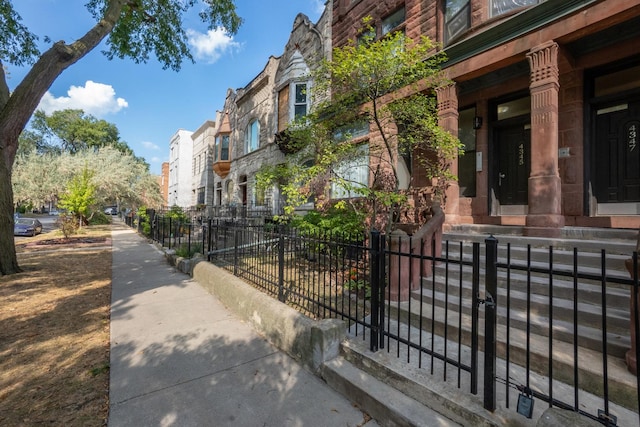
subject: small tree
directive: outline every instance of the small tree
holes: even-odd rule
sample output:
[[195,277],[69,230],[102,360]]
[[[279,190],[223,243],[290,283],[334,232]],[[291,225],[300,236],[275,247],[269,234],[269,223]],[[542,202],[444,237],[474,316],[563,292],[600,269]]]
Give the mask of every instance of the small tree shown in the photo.
[[[298,152],[287,157],[286,164],[262,169],[259,182],[264,186],[278,182],[287,200],[289,213],[313,196],[317,207],[323,208],[330,189],[341,194],[355,211],[366,211],[370,227],[389,230],[399,219],[400,209],[406,209],[415,168],[419,167],[435,197],[443,197],[446,182],[452,179],[448,166],[462,148],[457,138],[438,127],[434,88],[448,83],[439,66],[446,57],[429,38],[413,40],[398,32],[378,40],[373,39],[375,32],[365,19],[361,38],[333,51],[332,60],[323,60],[312,73],[314,108],[312,113],[290,126],[287,133],[289,150]],[[353,171],[365,167],[369,182],[363,182]],[[424,198],[418,203],[429,203]],[[304,159],[312,159],[312,165]]]
[[86,223],[91,208],[95,201],[95,197],[96,188],[92,181],[93,173],[85,166],[82,172],[71,179],[66,192],[61,196],[59,205],[71,213],[76,217],[79,227]]

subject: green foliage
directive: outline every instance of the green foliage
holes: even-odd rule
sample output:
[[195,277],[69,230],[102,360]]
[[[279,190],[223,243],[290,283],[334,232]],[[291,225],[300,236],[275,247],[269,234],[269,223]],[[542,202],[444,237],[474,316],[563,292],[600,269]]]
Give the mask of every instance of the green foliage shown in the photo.
[[112,222],[111,215],[107,216],[102,211],[98,210],[94,212],[93,212],[88,219],[88,225],[104,225],[109,224]]
[[38,37],[29,31],[25,26],[21,24],[22,18],[13,10],[13,6],[9,0],[0,0],[0,28],[3,28],[0,32],[0,58],[8,63],[19,66],[32,63],[34,59],[39,53],[37,46]]
[[201,253],[202,249],[202,243],[191,243],[190,251],[188,244],[181,244],[175,251],[176,256],[184,258],[191,258],[196,254]]
[[371,288],[369,284],[365,280],[361,279],[357,280],[349,279],[342,286],[349,291],[360,295],[367,299],[371,298]]
[[346,236],[362,236],[365,232],[365,215],[361,212],[355,210],[344,204],[339,203],[330,208],[326,212],[312,211],[303,216],[299,215],[294,216],[291,221],[291,225],[308,235],[320,235],[329,233]]
[[[377,40],[370,19],[364,19],[361,39],[333,50],[331,59],[322,60],[310,75],[313,82],[313,110],[303,120],[293,123],[287,132],[288,142],[287,147],[295,146],[295,153],[287,156],[285,164],[262,169],[259,179],[270,185],[278,184],[289,206],[285,209],[288,215],[311,198],[320,210],[326,209],[331,182],[351,197],[343,203],[366,215],[368,226],[389,230],[399,209],[407,203],[412,165],[420,165],[442,188],[453,178],[448,170],[448,164],[457,156],[460,145],[457,139],[438,127],[434,88],[448,83],[439,66],[447,58],[436,44],[424,36],[414,41],[399,31]],[[355,181],[348,169],[359,162],[370,171],[368,185]]]
[[110,146],[125,154],[134,155],[132,151],[125,142],[121,141],[117,127],[113,124],[90,115],[86,115],[82,109],[67,109],[53,112],[50,116],[42,111],[37,111],[34,115],[32,123],[33,133],[27,136],[36,141],[36,145],[40,152],[59,152],[63,151],[74,153],[87,149],[95,149]]
[[146,165],[139,163],[133,156],[125,154],[112,147],[105,147],[98,150],[89,149],[81,151],[73,155],[67,152],[59,153],[50,152],[42,154],[34,151],[17,156],[13,171],[12,182],[15,203],[20,204],[47,205],[65,191],[75,172],[86,166],[94,172],[92,181],[96,188],[94,207],[110,205],[115,201],[123,208],[135,208],[140,205],[159,206],[162,199],[157,179],[151,175]]
[[165,213],[165,217],[170,219],[171,217],[172,221],[177,221],[181,223],[185,223],[189,222],[187,216],[182,207],[175,205],[174,205],[170,207],[169,211]]
[[139,223],[142,228],[142,231],[144,235],[149,236],[151,235],[151,229],[150,218],[148,214],[147,213],[147,208],[146,206],[142,206],[138,209],[137,214]]
[[72,235],[77,233],[80,227],[77,219],[74,215],[65,213],[60,215],[56,222],[56,224],[63,234],[65,238],[69,238]]
[[[150,55],[154,53],[157,60],[162,64],[164,69],[169,68],[176,71],[180,69],[184,58],[194,62],[189,49],[185,18],[188,12],[195,7],[200,9],[199,16],[202,21],[208,23],[209,28],[222,27],[234,35],[243,21],[236,13],[234,2],[230,0],[165,0],[163,1],[126,1],[120,16],[107,41],[108,49],[104,52],[109,59],[118,58],[130,58],[136,63],[145,63],[149,61]],[[110,0],[90,0],[87,6],[97,21],[101,18]]]
[[371,298],[371,287],[368,282],[362,278],[357,268],[350,268],[346,280],[343,284],[344,289],[348,290],[350,293],[354,293],[367,299]]
[[81,224],[88,222],[86,220],[90,212],[90,209],[94,203],[96,187],[92,182],[92,178],[94,173],[85,166],[82,172],[74,176],[69,183],[66,192],[59,198],[59,206],[71,213],[78,219],[78,223]]

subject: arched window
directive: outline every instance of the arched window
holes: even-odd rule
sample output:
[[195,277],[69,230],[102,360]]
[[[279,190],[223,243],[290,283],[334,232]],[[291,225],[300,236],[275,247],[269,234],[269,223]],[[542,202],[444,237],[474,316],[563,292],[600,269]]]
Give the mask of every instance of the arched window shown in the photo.
[[250,122],[246,129],[245,136],[245,153],[249,153],[258,149],[260,144],[259,143],[260,125],[258,120],[254,118],[254,120]]

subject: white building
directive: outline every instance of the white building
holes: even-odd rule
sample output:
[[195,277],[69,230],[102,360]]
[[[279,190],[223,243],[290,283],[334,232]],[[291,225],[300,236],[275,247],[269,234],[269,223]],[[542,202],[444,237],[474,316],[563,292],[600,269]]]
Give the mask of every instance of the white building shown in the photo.
[[169,187],[168,202],[169,206],[176,205],[185,208],[192,206],[192,170],[193,148],[193,141],[191,138],[193,132],[180,129],[172,137],[170,141],[169,183]]
[[213,165],[213,152],[215,145],[215,140],[216,122],[207,119],[191,136],[193,143],[192,168],[192,194],[191,205],[199,208],[213,205],[213,187],[214,177],[212,165]]

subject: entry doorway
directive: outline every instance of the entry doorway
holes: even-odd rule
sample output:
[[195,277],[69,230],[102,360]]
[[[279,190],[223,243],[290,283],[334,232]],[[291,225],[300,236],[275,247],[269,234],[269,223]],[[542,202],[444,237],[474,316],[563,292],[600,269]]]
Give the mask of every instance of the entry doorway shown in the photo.
[[496,129],[495,134],[496,147],[498,154],[497,169],[496,167],[497,177],[496,196],[501,206],[520,205],[528,205],[528,180],[530,172],[530,147],[531,143],[530,128],[529,124],[520,124]]
[[492,109],[492,116],[491,137],[493,147],[491,181],[492,194],[491,201],[491,209],[492,215],[526,215],[528,211],[528,183],[531,166],[530,156],[531,150],[531,127],[530,122],[531,100],[529,95],[517,97],[513,97],[494,103]]
[[595,138],[593,142],[593,192],[598,204],[598,214],[637,214],[640,201],[640,99],[634,101],[622,102],[607,106],[600,105],[595,110]]

